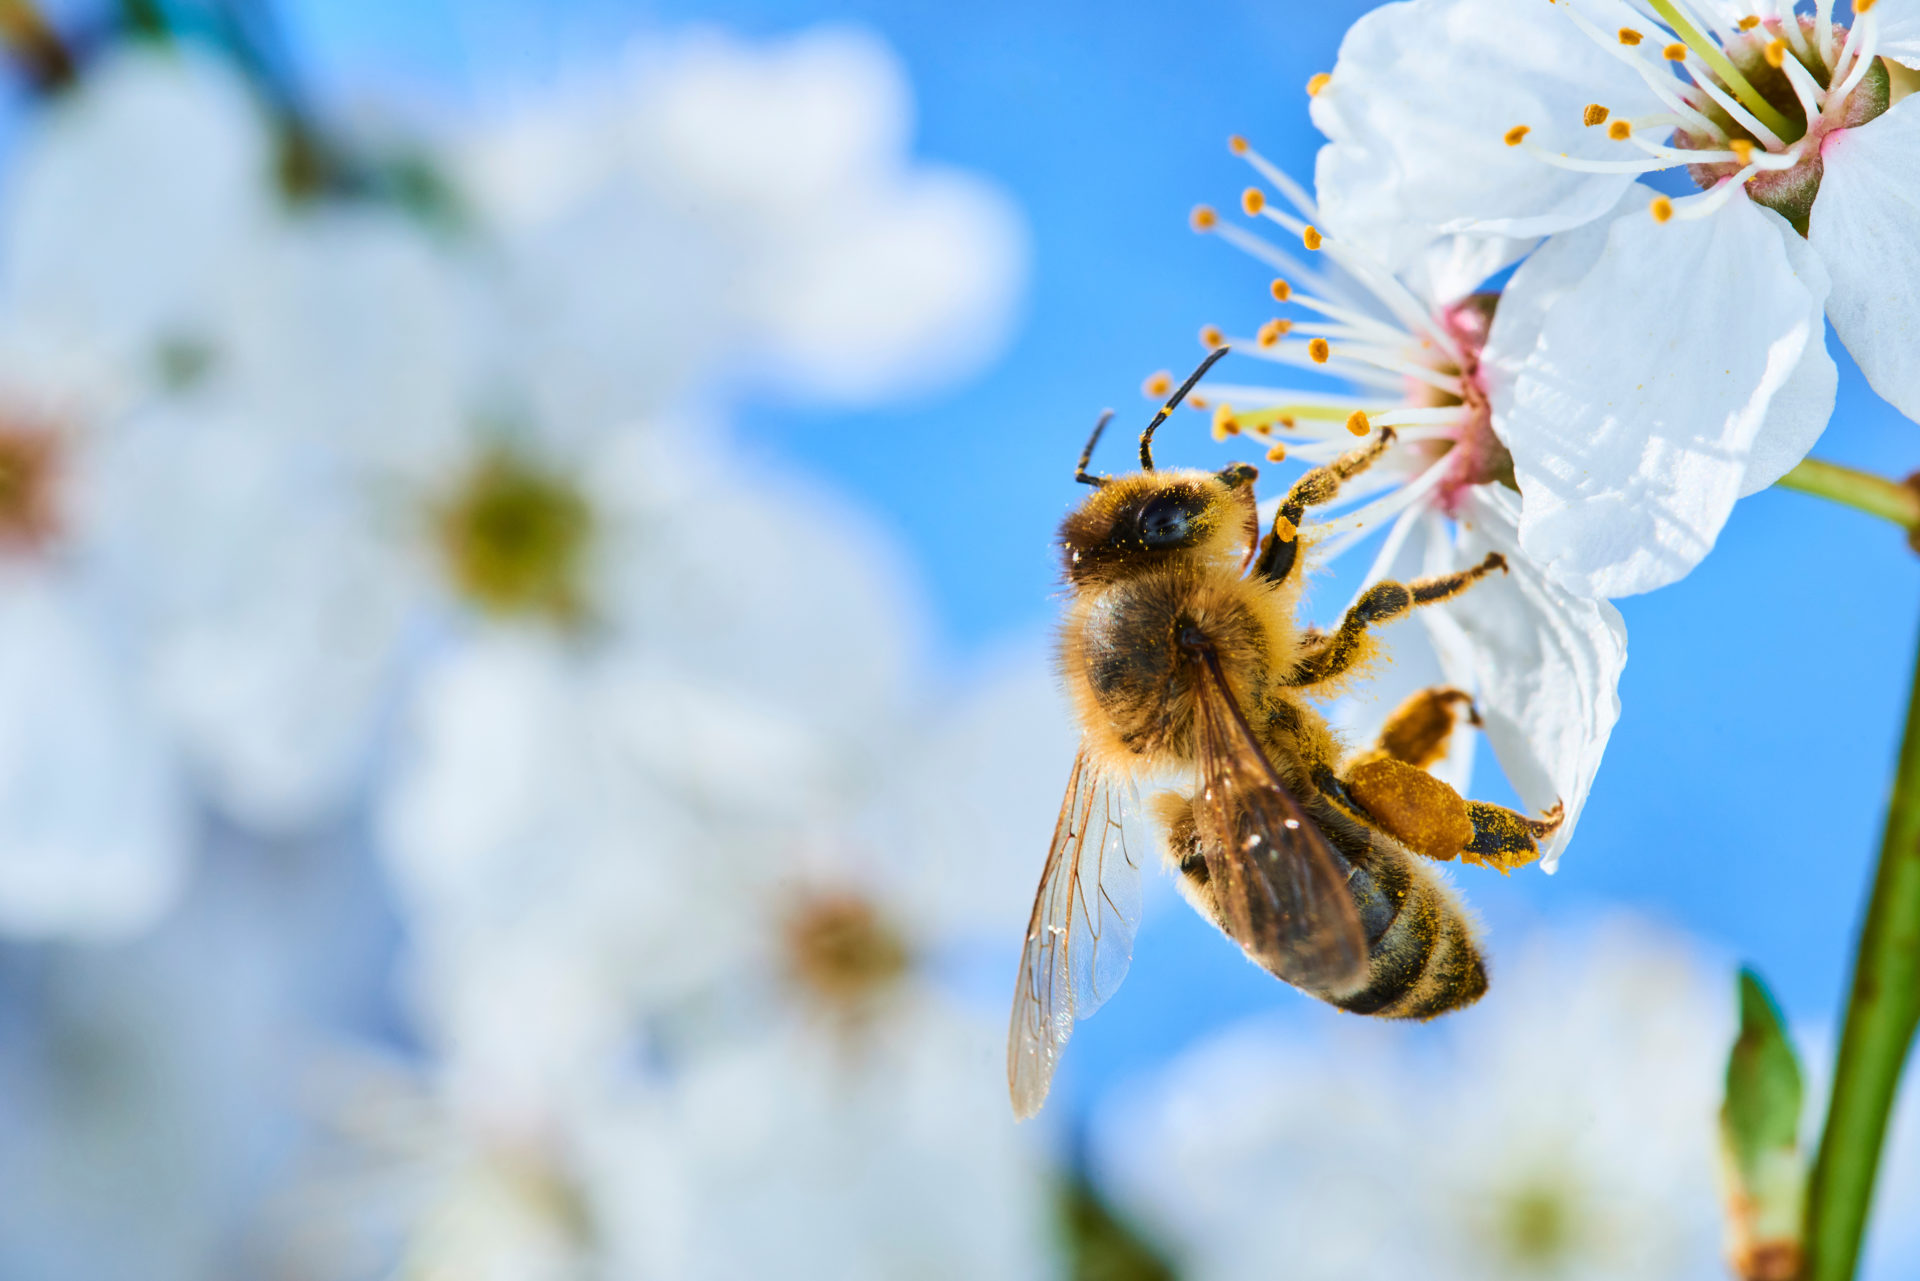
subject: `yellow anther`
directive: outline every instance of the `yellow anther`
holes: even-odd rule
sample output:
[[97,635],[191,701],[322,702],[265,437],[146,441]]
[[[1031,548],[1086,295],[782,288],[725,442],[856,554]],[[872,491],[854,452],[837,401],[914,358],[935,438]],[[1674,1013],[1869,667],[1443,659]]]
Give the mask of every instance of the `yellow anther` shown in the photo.
[[1159,371],[1149,376],[1142,384],[1142,394],[1150,399],[1162,399],[1170,393],[1173,385],[1171,374],[1166,371]]
[[1315,363],[1326,363],[1330,357],[1331,351],[1330,345],[1326,339],[1321,337],[1316,337],[1311,339],[1308,345],[1308,354]]
[[1618,32],[1618,39],[1621,44],[1630,47],[1639,45],[1644,39],[1643,33],[1628,27],[1622,27]]
[[1312,76],[1307,83],[1306,90],[1310,97],[1315,97],[1329,85],[1332,78],[1330,73],[1321,72]]
[[1756,15],[1747,15],[1739,20],[1737,24],[1738,29],[1743,32],[1751,31],[1759,25],[1761,21],[1760,17]]
[[1734,152],[1740,165],[1744,167],[1752,162],[1754,142],[1744,139],[1736,139],[1729,142],[1729,149]]
[[1243,210],[1248,216],[1257,216],[1265,206],[1266,200],[1264,192],[1258,188],[1250,187],[1243,191],[1241,202]]
[[1665,224],[1674,216],[1674,207],[1670,198],[1665,195],[1658,195],[1649,203],[1649,212],[1656,223]]
[[1210,403],[1205,396],[1198,394],[1188,396],[1186,403],[1191,409],[1204,412],[1210,408]]
[[1236,155],[1245,155],[1249,147],[1247,139],[1237,134],[1229,136],[1228,143],[1230,151]]
[[1287,453],[1284,443],[1275,442],[1268,450],[1265,456],[1268,462],[1278,463],[1285,460]]
[[1608,124],[1607,134],[1610,139],[1617,141],[1623,141],[1629,139],[1632,135],[1633,131],[1631,123],[1624,119],[1615,119]]
[[1777,38],[1769,41],[1763,49],[1763,56],[1768,65],[1775,68],[1779,68],[1783,66],[1786,55],[1787,47],[1783,40]]
[[1199,333],[1199,339],[1202,345],[1212,350],[1224,345],[1224,336],[1222,332],[1217,326],[1209,324],[1202,327]]
[[1298,535],[1298,528],[1293,522],[1283,515],[1276,514],[1273,529],[1273,535],[1280,543],[1292,543]]
[[1297,424],[1297,420],[1291,415],[1283,415],[1279,416],[1276,420],[1277,425],[1283,429],[1290,430],[1294,428]]
[[1520,145],[1530,132],[1530,126],[1522,124],[1510,128],[1504,135],[1504,142],[1510,147]]
[[1324,237],[1312,224],[1305,227],[1302,239],[1305,248],[1311,251],[1318,251],[1324,243]]
[[1873,7],[1877,0],[1856,0],[1852,7],[1855,18],[1863,15]]
[[1204,204],[1195,206],[1190,215],[1190,225],[1193,230],[1200,233],[1206,233],[1211,231],[1217,226],[1218,220],[1217,214],[1213,208]]
[[1291,285],[1284,279],[1276,278],[1272,283],[1270,289],[1271,294],[1275,301],[1285,303],[1291,298]]
[[1256,335],[1258,343],[1262,348],[1271,348],[1291,329],[1291,322],[1276,317],[1262,325]]
[[1366,414],[1362,411],[1355,410],[1348,418],[1346,424],[1347,430],[1355,436],[1365,436],[1371,431],[1371,424]]
[[1213,411],[1212,428],[1214,439],[1220,440],[1239,433],[1241,427],[1235,419],[1233,408],[1229,404],[1221,403]]
[[1610,110],[1606,106],[1595,103],[1586,106],[1583,113],[1583,124],[1588,127],[1593,127],[1606,122],[1610,115]]
[[1666,60],[1674,62],[1683,62],[1687,59],[1688,50],[1686,44],[1679,42],[1666,45],[1662,50],[1662,55]]

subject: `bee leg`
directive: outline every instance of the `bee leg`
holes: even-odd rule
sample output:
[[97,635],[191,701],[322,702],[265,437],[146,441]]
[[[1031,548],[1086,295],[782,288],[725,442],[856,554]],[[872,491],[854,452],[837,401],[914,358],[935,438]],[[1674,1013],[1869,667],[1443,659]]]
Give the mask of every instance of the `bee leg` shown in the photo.
[[1551,835],[1560,826],[1564,816],[1563,806],[1558,803],[1541,819],[1536,820],[1502,807],[1483,802],[1469,801],[1467,805],[1469,819],[1473,826],[1473,835],[1461,854],[1462,862],[1493,867],[1504,874],[1535,861],[1540,857],[1539,840]]
[[1357,756],[1349,768],[1380,758],[1391,758],[1420,769],[1428,769],[1445,755],[1463,707],[1468,724],[1479,726],[1481,722],[1471,696],[1457,687],[1435,686],[1417,692],[1404,701],[1389,717],[1382,727],[1374,746]]
[[1190,800],[1176,792],[1167,791],[1156,795],[1152,802],[1153,810],[1166,836],[1166,855],[1168,863],[1177,874],[1177,885],[1183,896],[1202,916],[1226,932],[1224,917],[1217,904],[1211,884],[1211,876],[1198,834]]
[[1385,580],[1368,589],[1348,611],[1337,630],[1302,656],[1288,684],[1295,686],[1314,686],[1347,673],[1371,652],[1370,626],[1400,617],[1418,605],[1451,599],[1488,574],[1506,569],[1505,558],[1493,551],[1478,565],[1453,574],[1417,580],[1406,584]]
[[1273,529],[1264,541],[1253,574],[1277,584],[1287,581],[1296,563],[1298,554],[1298,527],[1308,507],[1325,504],[1336,498],[1342,485],[1371,466],[1394,440],[1392,428],[1383,428],[1373,442],[1304,473],[1289,490],[1276,515]]

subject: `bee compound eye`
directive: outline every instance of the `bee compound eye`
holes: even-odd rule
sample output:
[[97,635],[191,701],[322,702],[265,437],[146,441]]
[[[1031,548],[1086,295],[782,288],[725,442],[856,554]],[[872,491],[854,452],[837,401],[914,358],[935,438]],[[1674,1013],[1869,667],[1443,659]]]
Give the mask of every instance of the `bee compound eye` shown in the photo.
[[1163,548],[1177,546],[1187,541],[1192,532],[1193,514],[1189,500],[1178,494],[1163,494],[1154,498],[1141,509],[1136,523],[1140,538],[1149,547]]

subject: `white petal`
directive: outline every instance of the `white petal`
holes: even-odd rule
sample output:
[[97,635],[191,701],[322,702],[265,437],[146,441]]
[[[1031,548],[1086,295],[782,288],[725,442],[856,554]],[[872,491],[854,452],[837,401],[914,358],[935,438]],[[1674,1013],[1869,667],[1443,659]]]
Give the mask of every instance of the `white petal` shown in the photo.
[[1878,25],[1877,54],[1909,67],[1920,68],[1920,0],[1880,0],[1873,16]]
[[39,576],[15,575],[0,593],[0,933],[30,937],[114,938],[138,932],[156,920],[177,898],[186,866],[187,814],[161,740],[145,716],[98,627],[59,586]]
[[1915,243],[1920,214],[1920,101],[1910,97],[1862,127],[1830,133],[1823,145],[1824,173],[1811,215],[1808,239],[1833,276],[1830,321],[1876,392],[1913,419],[1920,420],[1920,299],[1920,258]]
[[[1551,151],[1613,160],[1638,157],[1580,123],[1585,106],[1596,101],[1627,117],[1665,110],[1640,75],[1577,29],[1562,6],[1495,0],[1407,0],[1369,11],[1348,31],[1330,82],[1311,102],[1312,118],[1329,139],[1316,164],[1318,196],[1328,228],[1367,243],[1394,268],[1406,267],[1432,236],[1470,230],[1524,239],[1572,227],[1605,214],[1632,180],[1630,175],[1577,173],[1554,167],[1503,140],[1514,125],[1532,126],[1531,141]],[[1604,29],[1648,23],[1628,6],[1613,0],[1585,0],[1581,12]]]
[[1710,550],[1737,497],[1755,480],[1785,469],[1814,441],[1830,415],[1838,375],[1824,347],[1825,269],[1790,243],[1797,238],[1779,215],[1738,197],[1711,217],[1657,224],[1643,208],[1551,241],[1517,272],[1498,311],[1486,355],[1493,372],[1494,428],[1512,453],[1524,502],[1521,543],[1564,586],[1584,594],[1615,596],[1646,591],[1681,578]]
[[1518,544],[1518,503],[1504,490],[1482,485],[1471,493],[1462,514],[1458,563],[1473,563],[1494,550],[1508,559],[1508,573],[1487,578],[1457,600],[1433,607],[1457,626],[1472,645],[1475,693],[1489,743],[1523,805],[1538,815],[1557,802],[1564,806],[1564,822],[1545,847],[1543,866],[1552,872],[1572,836],[1620,709],[1618,683],[1627,658],[1624,621],[1612,603],[1573,595],[1554,584],[1525,555]]
[[10,302],[74,341],[104,344],[119,354],[147,359],[153,343],[168,338],[196,338],[222,283],[230,282],[239,254],[267,223],[273,198],[271,137],[250,91],[224,63],[175,49],[118,53],[90,72],[81,85],[50,108],[43,127],[26,140],[11,180],[0,256]]

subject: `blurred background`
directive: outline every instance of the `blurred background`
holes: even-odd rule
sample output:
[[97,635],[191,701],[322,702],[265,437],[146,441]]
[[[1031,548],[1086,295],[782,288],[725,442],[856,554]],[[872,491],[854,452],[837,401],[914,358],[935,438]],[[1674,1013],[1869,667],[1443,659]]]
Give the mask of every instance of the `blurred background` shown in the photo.
[[[1126,988],[1076,1035],[1046,1112],[1016,1129],[1004,1098],[1004,1025],[1017,949],[1074,747],[1047,654],[1057,588],[1051,541],[1083,437],[1102,407],[1144,417],[1143,378],[1196,361],[1203,322],[1245,332],[1268,314],[1264,272],[1185,226],[1194,202],[1229,203],[1248,179],[1224,143],[1236,131],[1302,178],[1316,149],[1303,91],[1365,4],[1101,6],[301,0],[0,0],[0,801],[0,1276],[30,1278],[1718,1277],[1714,1123],[1739,963],[1771,982],[1817,1068],[1839,1008],[1911,666],[1917,567],[1885,527],[1792,493],[1749,499],[1689,580],[1622,605],[1632,639],[1620,723],[1561,870],[1457,878],[1487,927],[1496,996],[1431,1028],[1340,1018],[1258,972],[1155,880]],[[1841,405],[1820,454],[1899,477],[1920,465],[1915,427],[1872,396],[1839,346]],[[1907,1105],[1889,1152],[1866,1276],[1920,1273],[1920,1121]],[[1235,456],[1188,415],[1161,439],[1170,457],[1216,467]],[[1337,615],[1370,557],[1350,556],[1314,586],[1315,614]],[[1485,751],[1474,792],[1512,803]]]

